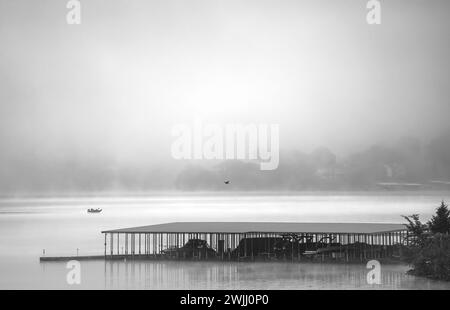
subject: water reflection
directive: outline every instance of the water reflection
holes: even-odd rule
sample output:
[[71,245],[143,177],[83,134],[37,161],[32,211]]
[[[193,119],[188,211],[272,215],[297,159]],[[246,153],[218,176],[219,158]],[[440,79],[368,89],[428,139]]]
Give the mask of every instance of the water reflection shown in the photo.
[[445,284],[422,279],[407,275],[407,267],[400,265],[390,265],[382,267],[381,278],[381,285],[369,285],[366,279],[368,271],[364,265],[320,264],[264,263],[210,262],[141,261],[106,261],[105,266],[105,288],[110,289],[374,289],[449,288]]

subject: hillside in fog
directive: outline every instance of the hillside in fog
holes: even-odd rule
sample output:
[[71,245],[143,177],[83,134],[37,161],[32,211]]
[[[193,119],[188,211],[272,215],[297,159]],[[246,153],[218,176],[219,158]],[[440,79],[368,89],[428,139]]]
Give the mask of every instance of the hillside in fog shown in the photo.
[[[68,156],[58,160],[47,160],[43,158],[28,159],[23,155],[14,159],[8,166],[1,166],[0,175],[0,187],[3,193],[65,193],[111,191],[126,192],[162,190],[199,191],[238,191],[249,190],[260,191],[342,190],[363,190],[402,189],[395,187],[382,187],[378,183],[407,183],[422,184],[421,189],[450,189],[450,186],[443,183],[450,181],[450,134],[446,134],[427,143],[421,143],[418,139],[404,138],[391,145],[376,145],[345,156],[338,156],[325,146],[309,152],[295,150],[281,151],[279,168],[272,171],[261,171],[258,163],[238,160],[216,161],[176,160],[172,159],[161,163],[160,167],[141,165],[123,166],[112,158],[94,158],[88,159]],[[224,185],[223,180],[231,180],[230,184]],[[443,181],[441,185],[431,181]]]

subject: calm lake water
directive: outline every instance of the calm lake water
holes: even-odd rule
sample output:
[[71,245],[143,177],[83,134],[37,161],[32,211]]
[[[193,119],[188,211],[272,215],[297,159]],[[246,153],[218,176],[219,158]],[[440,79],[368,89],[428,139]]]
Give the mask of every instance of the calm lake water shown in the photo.
[[[368,269],[363,265],[320,264],[201,262],[81,261],[81,285],[67,285],[66,278],[68,270],[63,262],[38,263],[44,248],[47,256],[76,255],[78,249],[79,255],[103,254],[103,239],[101,230],[178,221],[279,221],[302,222],[375,222],[398,223],[403,222],[401,215],[419,213],[425,221],[429,218],[442,199],[450,200],[450,193],[442,193],[386,193],[274,195],[245,196],[233,194],[207,195],[187,195],[120,197],[36,198],[0,199],[0,289],[37,289],[46,288],[69,289],[285,289],[450,289],[450,283],[429,280],[406,275],[409,266],[397,265],[382,266],[382,285],[368,285],[366,279]],[[104,209],[101,214],[87,214],[86,209],[91,207]]]

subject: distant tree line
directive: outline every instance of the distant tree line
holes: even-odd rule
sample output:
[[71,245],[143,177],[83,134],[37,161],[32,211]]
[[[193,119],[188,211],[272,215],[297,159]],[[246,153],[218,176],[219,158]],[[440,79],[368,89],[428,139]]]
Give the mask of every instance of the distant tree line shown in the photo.
[[[415,138],[403,138],[393,145],[374,145],[359,152],[349,154],[343,157],[339,157],[326,147],[322,147],[310,152],[304,152],[296,150],[285,150],[280,153],[280,163],[277,170],[261,172],[257,163],[236,160],[219,162],[208,167],[202,166],[203,163],[188,163],[178,174],[175,181],[175,188],[183,190],[276,190],[300,191],[315,190],[361,190],[365,191],[385,189],[378,183],[411,183],[422,184],[421,189],[435,189],[450,190],[450,184],[437,185],[429,182],[435,180],[450,181],[450,134],[426,144]],[[230,179],[234,181],[228,187],[223,187],[222,179]]]
[[[281,149],[280,154],[280,163],[277,169],[272,171],[261,171],[258,162],[235,160],[216,161],[175,160],[169,155],[157,159],[142,149],[136,156],[140,159],[121,160],[112,153],[78,152],[72,149],[57,153],[39,152],[14,152],[6,154],[8,150],[0,152],[0,193],[22,192],[55,192],[139,191],[164,190],[201,191],[260,191],[361,190],[365,191],[380,190],[379,183],[416,183],[423,184],[422,189],[437,189],[450,190],[450,171],[450,132],[432,140],[426,144],[415,138],[402,138],[392,145],[374,145],[360,151],[339,157],[326,147],[321,147],[309,152]],[[233,181],[225,187],[222,181],[226,179]],[[430,182],[434,180],[442,183]]]

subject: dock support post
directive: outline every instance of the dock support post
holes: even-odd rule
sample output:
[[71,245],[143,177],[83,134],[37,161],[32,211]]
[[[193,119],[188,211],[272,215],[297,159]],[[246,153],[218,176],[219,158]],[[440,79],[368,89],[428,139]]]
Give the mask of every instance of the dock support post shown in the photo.
[[115,234],[111,233],[110,236],[110,255],[112,259],[113,253],[113,244],[114,246],[113,239],[113,235]]

